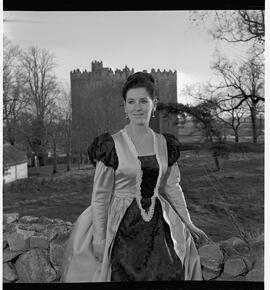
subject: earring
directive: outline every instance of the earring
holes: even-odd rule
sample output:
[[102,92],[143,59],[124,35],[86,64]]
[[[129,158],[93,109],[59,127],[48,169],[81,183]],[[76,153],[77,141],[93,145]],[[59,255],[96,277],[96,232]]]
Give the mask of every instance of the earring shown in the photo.
[[152,116],[154,119],[155,115],[155,110],[153,110]]
[[125,113],[125,118],[128,119],[129,118],[127,113]]

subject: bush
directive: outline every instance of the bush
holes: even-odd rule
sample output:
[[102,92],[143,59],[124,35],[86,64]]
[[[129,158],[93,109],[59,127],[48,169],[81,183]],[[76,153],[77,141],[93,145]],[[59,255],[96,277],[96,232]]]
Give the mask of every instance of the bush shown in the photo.
[[217,153],[216,154],[220,155],[227,154],[231,152],[237,153],[264,153],[264,144],[260,143],[261,144],[257,144],[246,142],[242,142],[238,143],[232,142],[216,142],[214,143],[181,143],[181,151],[205,150],[212,150]]
[[203,148],[203,143],[181,143],[181,148],[180,146],[181,151],[188,151],[199,150],[203,149],[202,146]]
[[245,142],[240,142],[242,143],[234,143],[230,144],[230,152],[234,152],[247,153],[251,152],[256,153],[263,153],[264,151],[264,144],[257,144]]

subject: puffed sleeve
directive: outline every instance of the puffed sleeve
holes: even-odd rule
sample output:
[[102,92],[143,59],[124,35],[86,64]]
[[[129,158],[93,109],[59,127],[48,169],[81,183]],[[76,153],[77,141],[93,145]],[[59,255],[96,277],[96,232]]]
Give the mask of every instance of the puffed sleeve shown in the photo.
[[106,166],[110,166],[116,170],[118,166],[118,158],[116,153],[115,146],[113,139],[111,135],[107,133],[105,133],[101,135],[96,137],[88,148],[88,155],[91,162],[92,162],[95,166],[97,161],[102,161]]
[[180,156],[180,148],[181,144],[180,143],[174,135],[166,133],[164,133],[163,136],[165,137],[167,145],[168,157],[168,165],[169,167],[173,165],[177,161]]
[[95,171],[91,205],[93,209],[93,224],[94,228],[93,237],[93,244],[100,244],[105,243],[106,237],[106,231],[108,215],[108,210],[109,204],[114,188],[115,170],[118,165],[118,161],[117,156],[115,151],[114,142],[112,138],[109,134],[105,133],[94,140],[88,149],[89,158],[94,162],[95,166]]
[[164,134],[167,143],[168,159],[168,168],[165,176],[164,189],[165,194],[171,204],[177,212],[187,224],[192,224],[192,223],[186,203],[185,199],[184,194],[180,185],[181,176],[179,168],[177,161],[180,156],[180,144],[178,140],[174,136],[170,134]]

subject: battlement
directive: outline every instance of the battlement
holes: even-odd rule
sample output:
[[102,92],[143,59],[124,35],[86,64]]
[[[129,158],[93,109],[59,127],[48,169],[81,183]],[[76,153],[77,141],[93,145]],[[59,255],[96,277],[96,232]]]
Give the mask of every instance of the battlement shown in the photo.
[[93,74],[94,73],[102,71],[103,67],[103,63],[102,61],[98,62],[100,61],[93,61],[91,64]]
[[[103,62],[101,61],[92,61],[91,64],[91,72],[85,70],[82,72],[78,69],[71,71],[70,76],[71,74],[71,80],[80,79],[82,80],[101,77],[101,78],[106,79],[108,78],[114,80],[122,80],[124,81],[127,77],[135,72],[134,68],[130,69],[126,65],[124,69],[120,69],[116,68],[117,69],[113,72],[112,68],[103,67]],[[162,71],[159,69],[156,70],[152,68],[150,72],[155,79],[160,80],[176,81],[176,77],[177,73],[175,69],[175,71],[170,70],[168,71],[164,70]],[[147,70],[143,70],[143,72],[147,72]]]

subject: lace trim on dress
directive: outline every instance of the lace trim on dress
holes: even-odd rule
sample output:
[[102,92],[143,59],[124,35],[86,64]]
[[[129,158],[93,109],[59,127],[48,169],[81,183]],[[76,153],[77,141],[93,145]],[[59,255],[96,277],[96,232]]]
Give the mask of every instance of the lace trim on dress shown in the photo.
[[129,136],[126,130],[126,128],[125,127],[122,131],[126,137],[130,149],[137,158],[136,157],[137,162],[136,183],[136,200],[141,213],[141,215],[144,221],[148,222],[152,219],[154,212],[156,200],[156,198],[158,195],[158,190],[159,188],[162,171],[162,165],[159,156],[157,148],[157,142],[155,134],[151,128],[150,129],[153,137],[154,143],[154,149],[159,167],[159,173],[153,196],[151,198],[151,204],[147,211],[142,208],[141,201],[142,197],[141,192],[142,177],[143,173],[141,165],[141,162],[138,157],[139,155],[133,142]]

